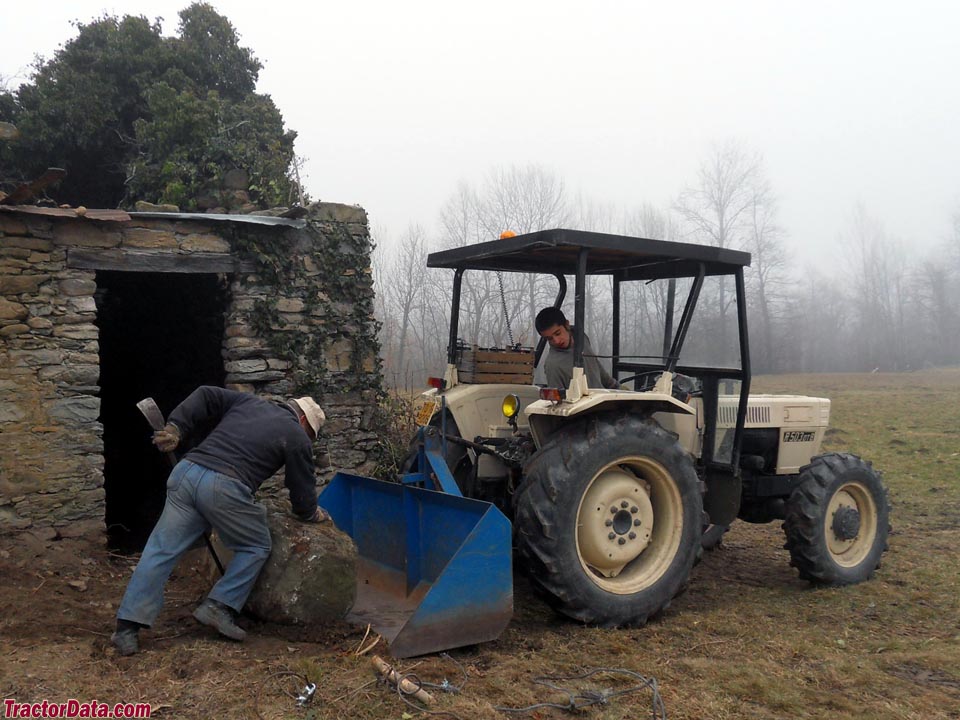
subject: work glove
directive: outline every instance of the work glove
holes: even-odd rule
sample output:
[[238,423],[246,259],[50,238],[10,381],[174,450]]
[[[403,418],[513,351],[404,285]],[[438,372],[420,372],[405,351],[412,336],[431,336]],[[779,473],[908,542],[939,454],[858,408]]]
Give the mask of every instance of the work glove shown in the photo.
[[173,424],[168,422],[162,430],[156,431],[153,435],[153,444],[162,452],[172,452],[178,445],[180,441],[180,430]]

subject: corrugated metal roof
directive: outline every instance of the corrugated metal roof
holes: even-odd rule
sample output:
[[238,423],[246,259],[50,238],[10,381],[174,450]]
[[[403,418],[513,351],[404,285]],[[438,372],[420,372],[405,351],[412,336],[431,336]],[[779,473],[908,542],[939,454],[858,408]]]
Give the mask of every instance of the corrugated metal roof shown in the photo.
[[77,208],[64,208],[42,207],[30,205],[0,205],[0,211],[18,214],[27,214],[69,218],[83,218],[91,220],[125,222],[134,218],[143,219],[208,221],[258,225],[290,227],[301,229],[306,227],[306,222],[303,218],[298,219],[268,216],[200,213],[131,212],[115,209],[87,209],[81,214],[77,212]]
[[294,228],[306,228],[306,221],[302,219],[294,219],[270,216],[256,215],[217,214],[209,213],[178,213],[156,212],[130,212],[130,218],[137,218],[226,222],[230,223],[293,227]]

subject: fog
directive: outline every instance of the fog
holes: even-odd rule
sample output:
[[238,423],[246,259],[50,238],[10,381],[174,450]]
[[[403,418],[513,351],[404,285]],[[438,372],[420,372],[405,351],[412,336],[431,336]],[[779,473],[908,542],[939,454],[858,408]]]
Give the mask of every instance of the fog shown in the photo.
[[[951,217],[960,204],[960,91],[953,77],[960,64],[960,7],[951,2],[813,2],[794,4],[761,2],[601,3],[494,1],[478,5],[444,2],[391,3],[359,0],[348,3],[216,3],[264,65],[258,89],[273,96],[289,127],[298,131],[297,152],[306,159],[306,187],[314,198],[363,205],[387,243],[415,222],[436,230],[438,211],[460,181],[479,184],[493,167],[538,165],[563,179],[570,194],[626,212],[644,202],[668,208],[716,143],[734,140],[763,157],[768,180],[779,201],[780,221],[797,264],[829,269],[858,205],[913,250],[933,248],[951,233]],[[43,10],[21,4],[5,10],[0,35],[0,77],[10,89],[26,78],[34,54],[48,58],[75,33],[70,20],[87,21],[104,13],[164,17],[164,31],[173,34],[182,2],[136,0],[120,4],[75,0],[44,3]]]

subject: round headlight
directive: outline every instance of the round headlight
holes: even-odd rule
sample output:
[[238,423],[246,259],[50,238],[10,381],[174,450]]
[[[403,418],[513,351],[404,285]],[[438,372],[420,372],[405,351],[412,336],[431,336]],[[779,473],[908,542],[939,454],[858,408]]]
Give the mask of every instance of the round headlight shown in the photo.
[[520,402],[519,397],[515,394],[511,394],[506,396],[505,396],[502,402],[502,413],[507,418],[513,418],[519,412],[520,406]]

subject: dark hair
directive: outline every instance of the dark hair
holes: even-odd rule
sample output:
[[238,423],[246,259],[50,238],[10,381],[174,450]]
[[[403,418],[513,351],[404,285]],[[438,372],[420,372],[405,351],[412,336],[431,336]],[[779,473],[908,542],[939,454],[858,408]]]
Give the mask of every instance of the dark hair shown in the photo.
[[535,321],[536,330],[541,333],[556,325],[561,325],[566,326],[568,322],[564,314],[560,308],[554,307],[548,307],[541,310],[537,315]]

